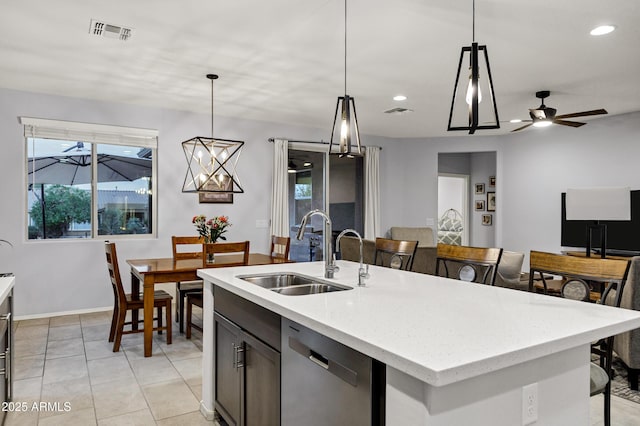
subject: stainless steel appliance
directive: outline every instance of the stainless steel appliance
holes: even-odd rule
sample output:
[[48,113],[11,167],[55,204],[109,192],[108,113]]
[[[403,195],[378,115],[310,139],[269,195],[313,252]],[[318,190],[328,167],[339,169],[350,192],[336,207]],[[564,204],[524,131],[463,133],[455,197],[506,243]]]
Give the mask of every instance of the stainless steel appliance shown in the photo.
[[384,425],[384,365],[363,354],[292,321],[282,318],[281,407],[281,425],[285,426],[370,425]]

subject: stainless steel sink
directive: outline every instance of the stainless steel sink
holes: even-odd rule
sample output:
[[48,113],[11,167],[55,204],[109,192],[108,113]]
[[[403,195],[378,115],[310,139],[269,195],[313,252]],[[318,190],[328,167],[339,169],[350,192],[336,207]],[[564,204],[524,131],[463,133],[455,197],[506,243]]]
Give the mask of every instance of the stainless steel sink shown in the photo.
[[315,278],[293,273],[286,273],[280,273],[262,274],[238,276],[241,279],[259,286],[284,295],[290,295],[294,296],[315,294],[348,290],[352,287],[344,286],[330,282],[326,282]]

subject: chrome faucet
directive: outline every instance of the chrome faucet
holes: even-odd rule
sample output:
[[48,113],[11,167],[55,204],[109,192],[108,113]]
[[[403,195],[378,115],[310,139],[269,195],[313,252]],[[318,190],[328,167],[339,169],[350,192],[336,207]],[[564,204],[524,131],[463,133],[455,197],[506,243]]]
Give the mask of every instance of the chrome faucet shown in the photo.
[[297,240],[302,240],[304,236],[304,231],[309,218],[314,215],[319,215],[323,217],[328,227],[328,229],[324,237],[324,249],[325,271],[324,278],[334,278],[334,273],[340,269],[334,263],[331,240],[332,238],[332,222],[328,215],[324,212],[318,209],[315,209],[305,214],[302,219],[296,237]]
[[365,286],[364,280],[370,277],[368,271],[369,267],[368,263],[365,270],[363,259],[363,241],[359,233],[352,229],[345,229],[337,236],[336,243],[336,251],[340,251],[340,241],[343,236],[348,233],[354,234],[358,238],[359,242],[359,255],[360,266],[358,272],[358,286]]

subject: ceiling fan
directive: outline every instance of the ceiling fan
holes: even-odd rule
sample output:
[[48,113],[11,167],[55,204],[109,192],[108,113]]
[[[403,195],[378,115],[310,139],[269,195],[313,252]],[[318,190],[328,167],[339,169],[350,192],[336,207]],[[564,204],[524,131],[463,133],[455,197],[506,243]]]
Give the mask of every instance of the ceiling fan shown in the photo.
[[511,131],[513,132],[522,130],[532,125],[536,127],[545,127],[553,124],[557,124],[574,127],[579,127],[585,124],[584,122],[569,121],[564,119],[571,118],[604,114],[609,114],[605,109],[601,109],[572,113],[568,114],[556,115],[556,109],[548,107],[544,104],[544,99],[550,95],[550,91],[545,90],[536,92],[536,97],[542,100],[541,105],[535,109],[529,109],[529,114],[532,120],[525,120],[530,123]]

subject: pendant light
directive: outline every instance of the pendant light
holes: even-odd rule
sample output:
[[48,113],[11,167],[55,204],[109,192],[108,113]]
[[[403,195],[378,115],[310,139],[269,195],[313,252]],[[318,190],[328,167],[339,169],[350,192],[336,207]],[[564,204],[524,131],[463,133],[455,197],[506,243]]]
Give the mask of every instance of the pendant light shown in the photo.
[[213,131],[214,118],[213,103],[214,80],[219,77],[214,74],[209,74],[205,77],[211,80],[211,137],[195,137],[181,143],[188,164],[188,168],[183,185],[182,192],[213,193],[244,193],[236,171],[237,164],[244,142],[240,141],[214,138]]
[[[472,134],[479,129],[500,129],[496,102],[489,62],[487,49],[485,45],[479,45],[475,40],[475,0],[473,1],[472,45],[463,47],[461,52],[455,84],[448,124],[448,131],[464,130]],[[463,64],[469,64],[468,75],[463,69]]]
[[[336,107],[331,136],[329,149],[329,153],[333,153],[333,144],[338,145],[338,152],[341,157],[346,156],[353,157],[351,141],[355,138],[357,149],[357,153],[361,155],[361,145],[354,97],[347,95],[347,0],[344,0],[344,91],[345,95],[338,97]],[[339,126],[338,133],[339,139],[334,143],[334,136],[336,133],[336,126]]]

